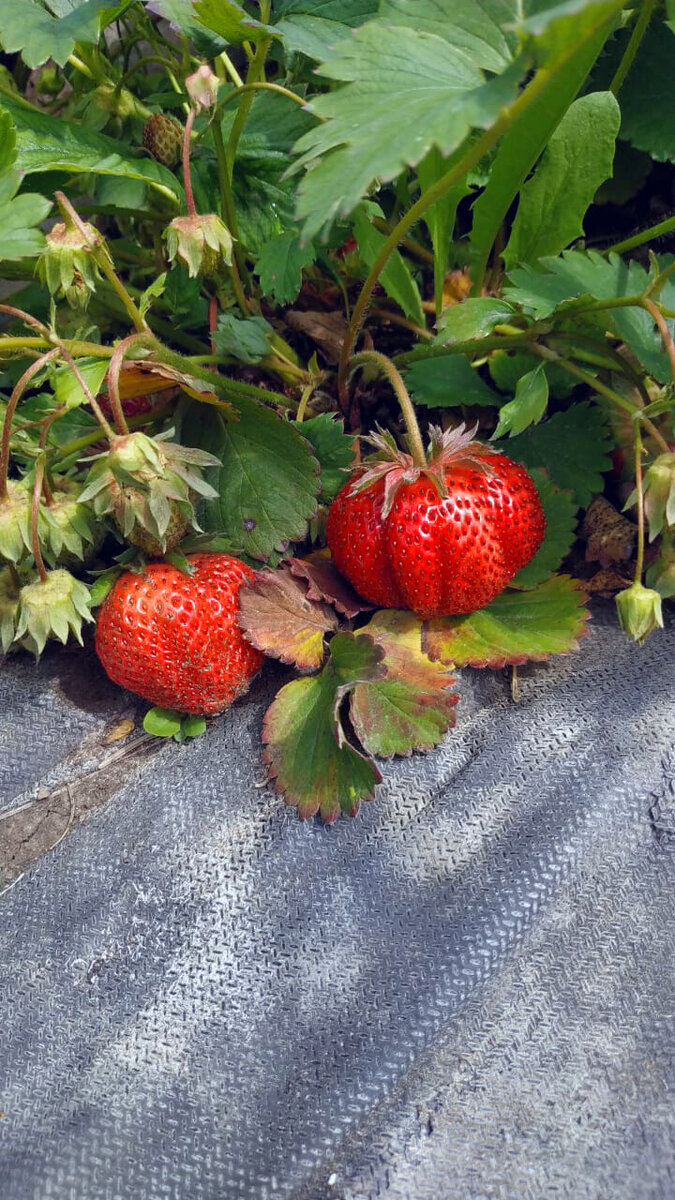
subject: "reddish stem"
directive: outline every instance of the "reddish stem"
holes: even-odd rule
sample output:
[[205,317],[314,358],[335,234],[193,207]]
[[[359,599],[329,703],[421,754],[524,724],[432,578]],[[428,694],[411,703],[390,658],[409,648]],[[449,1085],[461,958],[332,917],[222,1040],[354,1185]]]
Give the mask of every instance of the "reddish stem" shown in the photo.
[[25,311],[10,305],[0,304],[0,312],[16,317],[31,327],[37,330],[47,340],[49,340],[49,330],[41,322]]
[[643,301],[644,307],[649,311],[658,327],[667,353],[669,358],[673,381],[675,384],[675,345],[666,321],[656,304],[651,300],[646,297]]
[[37,463],[33,492],[31,522],[31,540],[36,569],[42,583],[47,582],[47,575],[39,544],[38,530],[39,508],[43,486],[45,470],[44,456]]
[[18,403],[23,393],[33,377],[40,371],[45,364],[56,356],[59,352],[58,346],[44,354],[29,366],[19,379],[10,396],[4,418],[4,423],[0,448],[0,501],[5,499],[7,495],[7,482],[12,420]]
[[123,339],[116,347],[111,358],[108,373],[108,396],[117,434],[121,436],[128,436],[130,431],[123,411],[119,389],[119,378],[123,360],[129,347],[136,342],[139,338],[145,336],[134,333]]
[[102,410],[77,365],[74,359],[63,343],[59,343],[58,349],[80,385],[95,416],[109,441],[114,437],[114,432],[106,418]]
[[188,215],[192,217],[196,215],[196,210],[192,187],[190,169],[190,139],[195,116],[195,110],[191,109],[187,117],[184,132],[182,154],[183,173],[186,198],[186,202]]
[[[61,407],[53,412],[43,423],[40,434],[38,443],[38,447],[41,451],[45,449],[47,437],[52,425],[65,414],[67,408]],[[49,478],[49,474],[45,462],[45,467],[42,490],[47,506],[50,507],[54,505],[54,497],[51,488]]]
[[214,335],[217,329],[218,313],[218,302],[217,297],[213,296],[209,299],[208,316],[209,322],[210,340],[211,352],[214,356],[216,352],[214,341]]

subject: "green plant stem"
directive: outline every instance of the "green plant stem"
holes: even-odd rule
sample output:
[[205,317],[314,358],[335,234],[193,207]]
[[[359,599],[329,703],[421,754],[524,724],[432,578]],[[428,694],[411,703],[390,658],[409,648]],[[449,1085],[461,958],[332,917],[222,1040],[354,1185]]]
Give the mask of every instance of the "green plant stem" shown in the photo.
[[[24,351],[31,353],[36,350],[43,350],[51,344],[48,336],[40,337],[7,336],[0,338],[0,359],[5,351],[16,354]],[[73,355],[80,357],[91,357],[108,358],[112,356],[112,348],[95,343],[77,340],[65,340],[61,343],[68,348]]]
[[[89,433],[62,445],[59,449],[60,456],[55,465],[59,466],[66,462],[74,454],[101,440],[100,430],[96,429]],[[127,421],[130,430],[142,427],[161,420],[174,410],[173,404],[167,404],[162,406],[158,406],[156,410],[136,415]]]
[[47,574],[41,552],[38,533],[39,509],[43,486],[45,470],[45,459],[43,454],[38,460],[36,467],[31,510],[31,540],[36,569],[41,582],[46,584]]
[[95,77],[93,73],[90,69],[78,56],[73,53],[68,58],[68,62],[78,71],[90,80],[95,81]]
[[63,343],[59,343],[59,348],[60,354],[65,360],[83,391],[86,397],[94,415],[108,440],[112,438],[113,432],[102,410],[67,347]]
[[631,250],[667,234],[675,230],[675,217],[671,217],[658,223],[653,226],[615,244],[605,249],[604,253],[616,252],[620,254]]
[[637,419],[634,423],[635,473],[635,479],[637,498],[637,555],[634,580],[637,584],[641,582],[644,561],[645,527],[643,476],[642,458],[643,450],[642,438]]
[[167,70],[167,74],[173,72],[175,64],[157,54],[153,55],[145,55],[134,62],[124,74],[115,87],[119,89],[127,85],[128,81],[139,68],[147,64],[154,63],[161,65]]
[[241,279],[246,278],[250,290],[251,281],[247,270],[243,252],[239,242],[237,221],[231,182],[221,126],[217,118],[212,124],[212,134],[217,161],[221,196],[221,215],[233,238],[233,254],[230,269],[232,281],[239,308],[244,316],[249,316],[249,308]]
[[[194,365],[190,359],[185,359],[157,341],[153,348],[156,360],[208,383],[213,387],[229,393],[234,397],[240,396],[287,408],[297,406],[285,396],[229,377],[225,377],[198,365]],[[208,403],[212,402],[204,397],[204,402]]]
[[499,349],[515,349],[520,346],[528,346],[536,334],[532,327],[528,330],[506,336],[499,335],[489,336],[483,338],[458,341],[448,345],[420,346],[412,350],[395,355],[393,361],[397,367],[406,367],[421,359],[434,358],[464,353],[468,355],[477,353],[482,356],[488,351]]
[[454,166],[449,170],[422,196],[417,200],[398,222],[384,243],[366,278],[355,306],[343,344],[338,367],[338,391],[341,405],[346,412],[347,396],[347,374],[348,364],[363,323],[373,290],[387,262],[403,237],[425,211],[430,208],[488,153],[511,124],[539,98],[549,81],[549,72],[542,67],[512,104],[504,108],[493,126],[474,142]]
[[225,50],[219,56],[217,61],[221,62],[226,72],[237,88],[243,86],[243,81],[239,73]]
[[300,402],[296,413],[295,420],[297,423],[301,423],[304,419],[308,403],[315,389],[316,385],[314,381],[305,386],[303,389]]
[[530,348],[534,354],[547,361],[555,362],[559,366],[598,393],[635,419],[640,418],[661,447],[665,450],[669,449],[667,444],[658,430],[648,418],[642,418],[642,409],[616,391],[582,369],[568,359],[537,343],[532,343]]
[[268,91],[276,93],[294,102],[299,106],[306,109],[317,121],[323,123],[326,119],[314,113],[307,106],[307,99],[299,96],[290,89],[282,85],[270,82],[258,80],[251,81],[247,80],[234,87],[232,91],[228,92],[219,103],[219,112],[239,96],[250,92],[261,91]]
[[656,304],[650,299],[647,298],[643,300],[643,307],[649,312],[659,329],[669,359],[673,381],[675,385],[675,346],[665,319]]
[[[230,180],[232,177],[238,143],[251,107],[254,89],[249,87],[248,92],[244,96],[235,116],[228,141],[226,156]],[[268,50],[271,43],[271,38],[261,38],[249,65],[245,87],[254,83],[264,82],[264,65]],[[261,21],[265,24],[269,19],[271,8],[270,0],[261,0]]]
[[59,353],[58,347],[54,347],[32,363],[21,376],[14,387],[8,401],[4,416],[2,435],[0,443],[0,501],[4,500],[8,495],[7,483],[12,420],[18,403],[27,387],[36,374]]
[[377,351],[365,350],[352,357],[349,366],[353,369],[370,364],[378,366],[380,370],[388,379],[398,399],[407,432],[409,444],[413,460],[416,466],[422,468],[426,467],[427,460],[417,419],[413,405],[401,375],[391,360],[384,355]]
[[629,41],[618,68],[610,84],[609,89],[612,93],[616,97],[632,65],[639,47],[648,25],[655,6],[655,0],[642,0],[638,15]]

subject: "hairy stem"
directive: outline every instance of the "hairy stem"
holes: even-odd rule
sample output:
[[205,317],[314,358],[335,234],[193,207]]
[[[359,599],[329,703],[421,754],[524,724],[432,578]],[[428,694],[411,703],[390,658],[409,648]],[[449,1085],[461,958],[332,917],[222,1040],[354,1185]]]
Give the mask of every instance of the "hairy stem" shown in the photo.
[[635,420],[634,425],[635,469],[635,479],[637,498],[637,554],[635,572],[635,582],[641,582],[644,560],[645,529],[644,492],[643,485],[643,467],[642,462],[643,446],[639,424]]
[[95,417],[99,423],[109,441],[114,436],[113,431],[102,410],[97,400],[94,396],[72,355],[65,345],[59,344],[59,350],[61,355],[67,363],[84,393]]
[[144,335],[132,334],[125,338],[116,346],[111,359],[108,371],[108,395],[115,425],[116,434],[121,437],[128,436],[129,428],[124,414],[119,391],[119,379],[122,363],[128,350],[139,342],[147,345],[148,339]]
[[45,470],[45,462],[44,455],[37,461],[32,500],[31,519],[31,537],[32,549],[36,568],[41,582],[45,583],[47,579],[47,574],[40,549],[38,532],[39,516],[39,509],[42,493]]
[[182,163],[184,186],[186,197],[186,203],[188,216],[193,217],[196,215],[196,211],[191,180],[190,163],[190,140],[195,117],[195,109],[191,108],[187,118],[184,130],[182,149]]
[[656,304],[651,299],[645,298],[643,302],[642,306],[650,313],[659,329],[669,359],[674,385],[675,383],[675,345],[666,321]]
[[19,401],[30,382],[43,367],[59,353],[59,348],[53,348],[43,355],[29,366],[17,382],[10,396],[5,413],[0,448],[0,501],[4,500],[8,494],[7,481],[8,475],[12,419]]
[[378,351],[365,350],[354,356],[350,361],[350,367],[354,369],[371,363],[379,367],[380,371],[387,377],[398,399],[407,432],[409,444],[414,463],[417,467],[424,468],[427,462],[425,451],[414,408],[401,374],[390,359]]

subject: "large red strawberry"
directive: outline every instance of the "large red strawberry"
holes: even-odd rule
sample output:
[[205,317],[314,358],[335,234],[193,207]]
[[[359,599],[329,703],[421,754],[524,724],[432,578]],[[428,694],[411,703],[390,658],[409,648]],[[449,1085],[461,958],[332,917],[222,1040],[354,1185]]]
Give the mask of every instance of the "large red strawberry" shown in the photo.
[[389,434],[376,434],[370,439],[378,453],[362,464],[360,478],[346,482],[330,508],[327,524],[327,539],[335,564],[364,598],[377,605],[412,610],[424,619],[473,611],[487,605],[532,557],[544,538],[545,518],[535,485],[523,467],[489,447],[472,440],[474,432],[461,428],[448,432],[433,427],[426,466],[416,466],[411,455],[401,452]]
[[239,587],[254,576],[250,568],[227,554],[200,553],[188,556],[193,570],[190,576],[166,562],[149,563],[142,574],[125,572],[117,581],[101,606],[96,629],[96,650],[110,679],[159,706],[191,714],[215,714],[224,710],[245,691],[263,663],[263,655],[246,641],[237,623]]

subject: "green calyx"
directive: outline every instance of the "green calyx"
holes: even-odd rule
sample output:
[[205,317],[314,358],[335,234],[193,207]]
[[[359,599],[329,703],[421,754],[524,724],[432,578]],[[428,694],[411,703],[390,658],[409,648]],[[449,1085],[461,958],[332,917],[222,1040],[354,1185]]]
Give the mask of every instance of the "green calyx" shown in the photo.
[[650,588],[655,589],[663,599],[671,599],[675,597],[675,528],[664,530],[662,538],[659,556],[653,561],[646,573],[646,581]]
[[114,439],[110,451],[100,458],[91,469],[79,502],[92,501],[95,514],[99,516],[111,513],[125,538],[152,556],[158,556],[177,545],[189,528],[199,529],[193,504],[194,494],[212,499],[217,493],[202,477],[200,468],[219,465],[219,460],[210,454],[169,441],[171,430],[154,438],[139,432]]
[[85,584],[78,580],[64,568],[47,573],[45,580],[38,579],[23,586],[19,593],[14,641],[20,643],[39,657],[44,649],[47,639],[53,637],[65,644],[71,632],[82,645],[82,625],[84,621],[92,621],[90,592]]
[[37,267],[41,279],[53,296],[65,298],[71,307],[85,309],[102,276],[92,251],[104,248],[100,233],[91,225],[84,222],[82,231],[71,223],[59,223],[47,234],[45,247],[38,259]]
[[654,629],[663,627],[662,598],[658,591],[645,587],[636,580],[629,588],[617,594],[616,603],[620,625],[624,631],[640,645],[646,638]]
[[207,275],[212,274],[221,261],[228,266],[231,262],[233,241],[230,232],[219,217],[215,214],[196,215],[174,218],[163,234],[167,243],[168,258],[172,263],[176,258],[183,263],[191,277]]
[[67,562],[73,560],[84,561],[101,539],[96,526],[95,515],[91,508],[80,501],[81,486],[70,480],[61,480],[55,488],[51,504],[41,506],[43,529],[41,539],[45,556],[54,561]]
[[31,519],[32,495],[24,481],[8,480],[7,485],[7,494],[0,502],[0,558],[16,565],[32,552],[31,543]]
[[3,654],[7,654],[15,639],[20,590],[28,578],[24,570],[21,574],[11,567],[6,567],[0,571],[0,647]]

